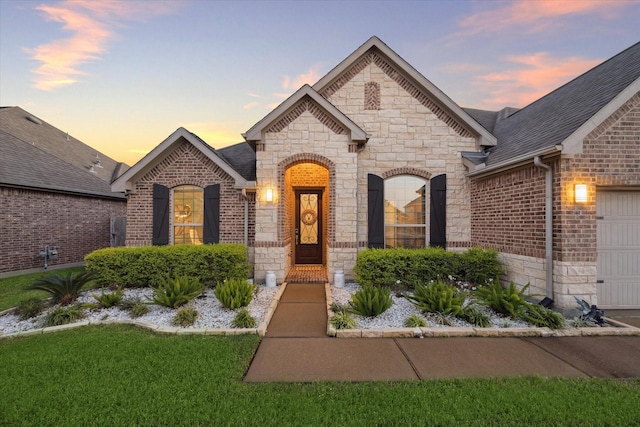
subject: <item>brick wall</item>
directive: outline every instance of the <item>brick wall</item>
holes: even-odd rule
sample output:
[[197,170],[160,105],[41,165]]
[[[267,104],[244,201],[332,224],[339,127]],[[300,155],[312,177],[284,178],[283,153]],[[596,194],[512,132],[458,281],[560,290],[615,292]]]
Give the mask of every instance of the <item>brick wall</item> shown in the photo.
[[[588,135],[582,142],[582,153],[566,159],[562,163],[561,178],[561,205],[558,210],[558,221],[561,231],[559,249],[561,259],[566,261],[595,262],[597,257],[596,222],[596,192],[597,188],[640,186],[640,93],[637,93],[619,109]],[[588,185],[588,203],[575,203],[574,187],[575,183],[583,183]]]
[[[127,246],[138,246],[151,245],[152,231],[152,224],[153,184],[157,183],[172,188],[182,185],[193,185],[203,188],[209,185],[220,184],[220,243],[244,243],[245,223],[245,201],[240,190],[234,188],[235,181],[201,152],[186,141],[183,141],[157,165],[138,180],[135,184],[134,190],[130,194],[127,209]],[[255,203],[249,202],[249,245],[253,244],[255,231],[254,222]]]
[[38,256],[46,244],[60,246],[58,259],[49,261],[50,266],[82,262],[85,255],[97,249],[110,246],[110,217],[125,216],[126,210],[126,201],[95,198],[2,187],[0,191],[0,273],[44,267],[44,260]]
[[[473,245],[496,249],[502,252],[526,256],[544,258],[545,254],[545,170],[532,165],[484,178],[476,178],[471,181],[471,239]],[[559,162],[545,162],[554,169],[554,176]],[[555,187],[553,193],[558,193]]]

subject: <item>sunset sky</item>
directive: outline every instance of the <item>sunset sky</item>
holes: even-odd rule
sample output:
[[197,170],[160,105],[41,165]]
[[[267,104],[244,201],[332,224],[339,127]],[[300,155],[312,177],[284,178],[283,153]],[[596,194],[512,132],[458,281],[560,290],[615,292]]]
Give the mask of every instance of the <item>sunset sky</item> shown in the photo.
[[241,135],[303,84],[313,84],[374,34],[462,107],[497,109],[507,106],[522,107],[640,40],[640,0],[400,1],[218,1],[210,0],[160,1],[72,0],[54,1],[0,0],[0,106],[19,106],[113,158],[132,165],[181,125],[217,148],[243,141]]

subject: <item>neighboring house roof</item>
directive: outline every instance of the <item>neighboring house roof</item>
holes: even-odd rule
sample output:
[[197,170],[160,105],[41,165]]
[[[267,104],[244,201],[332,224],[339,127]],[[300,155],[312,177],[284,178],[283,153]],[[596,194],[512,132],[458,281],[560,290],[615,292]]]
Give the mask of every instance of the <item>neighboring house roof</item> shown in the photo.
[[388,61],[395,65],[399,71],[423,93],[428,95],[436,105],[472,133],[478,136],[480,146],[495,146],[496,138],[486,129],[481,126],[465,111],[444,93],[377,37],[373,36],[317,82],[313,85],[313,89],[319,93],[323,93],[325,89],[331,86],[338,80],[343,77],[344,73],[369,52],[374,51],[382,56]]
[[0,129],[15,137],[32,145],[78,168],[88,171],[93,167],[93,175],[108,183],[129,167],[109,157],[41,119],[19,107],[0,107]]
[[310,98],[314,102],[318,105],[330,116],[340,124],[349,130],[352,141],[363,143],[369,138],[366,132],[357,125],[348,117],[310,86],[306,83],[297,91],[246,132],[243,136],[247,142],[253,142],[262,140],[262,131],[269,128],[273,124],[279,120],[301,101],[306,97]]
[[498,138],[498,145],[489,150],[487,166],[503,164],[527,154],[539,153],[545,150],[552,150],[562,144],[564,153],[568,149],[575,153],[580,151],[582,140],[585,136],[632,96],[640,90],[640,42],[629,48],[506,118],[502,120],[498,119],[493,130],[494,135]]
[[[0,185],[24,188],[112,198],[122,198],[122,195],[112,193],[109,186],[112,176],[118,173],[123,165],[110,158],[18,107],[1,107],[0,112]],[[94,173],[90,171],[89,166],[93,166]],[[100,164],[96,163],[99,158]]]
[[[238,188],[247,188],[252,187],[255,183],[250,179],[251,173],[245,177],[236,169],[237,165],[243,165],[244,170],[248,168],[244,165],[245,159],[234,159],[230,161],[219,153],[200,138],[183,127],[180,127],[138,162],[124,173],[112,183],[111,188],[115,192],[124,192],[133,189],[135,182],[162,161],[174,148],[185,140],[200,151],[231,177],[235,180],[235,186]],[[240,154],[241,150],[246,151],[246,148],[237,148],[234,151]],[[255,153],[253,153],[253,160],[255,164]],[[253,174],[255,177],[255,166],[254,164]],[[230,149],[226,154],[232,154]]]

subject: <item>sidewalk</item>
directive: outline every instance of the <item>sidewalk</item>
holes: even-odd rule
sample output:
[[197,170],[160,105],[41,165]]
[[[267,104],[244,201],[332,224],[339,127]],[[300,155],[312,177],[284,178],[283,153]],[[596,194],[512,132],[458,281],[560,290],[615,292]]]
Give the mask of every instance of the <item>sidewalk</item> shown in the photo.
[[419,380],[442,378],[457,378],[514,376],[627,378],[640,376],[640,336],[548,337],[504,337],[494,338],[472,337],[444,338],[331,338],[326,336],[326,307],[323,285],[289,284],[280,301],[268,329],[244,378],[244,382],[384,381]]

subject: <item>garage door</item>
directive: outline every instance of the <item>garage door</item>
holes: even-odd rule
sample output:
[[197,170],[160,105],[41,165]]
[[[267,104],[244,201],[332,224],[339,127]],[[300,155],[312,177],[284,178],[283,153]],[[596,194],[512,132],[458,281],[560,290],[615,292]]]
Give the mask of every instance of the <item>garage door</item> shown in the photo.
[[640,191],[597,191],[597,239],[598,251],[597,266],[598,282],[597,286],[598,306],[602,308],[640,308]]

